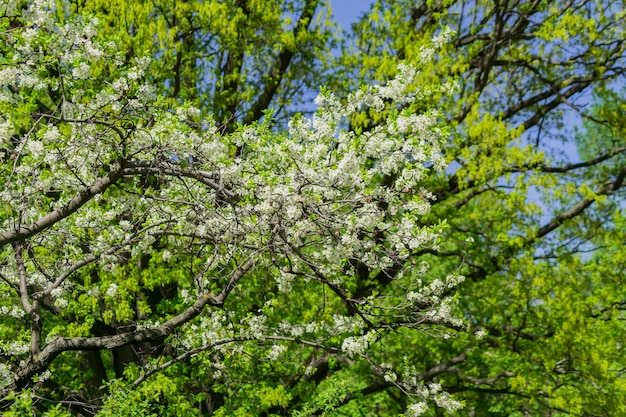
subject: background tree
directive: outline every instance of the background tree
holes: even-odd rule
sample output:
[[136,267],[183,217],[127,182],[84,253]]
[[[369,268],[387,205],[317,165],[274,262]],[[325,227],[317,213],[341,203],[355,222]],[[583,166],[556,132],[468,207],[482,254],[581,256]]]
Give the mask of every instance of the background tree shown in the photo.
[[[443,247],[424,256],[431,264],[446,267],[464,260],[464,273],[472,279],[457,287],[461,294],[460,309],[475,326],[483,326],[490,335],[481,341],[459,338],[450,341],[414,341],[419,346],[429,343],[428,356],[418,352],[411,358],[417,363],[442,364],[438,380],[457,398],[463,398],[474,415],[610,415],[623,413],[625,405],[621,343],[624,328],[621,323],[624,294],[620,238],[623,219],[624,143],[620,123],[614,123],[624,100],[618,93],[598,108],[606,127],[577,134],[574,126],[593,117],[588,108],[593,92],[616,90],[624,81],[624,4],[599,1],[563,2],[524,1],[512,2],[449,1],[441,2],[378,1],[353,29],[353,48],[343,55],[356,83],[384,79],[394,73],[393,62],[399,59],[415,60],[424,40],[444,23],[457,31],[457,37],[423,74],[423,81],[456,76],[461,86],[459,95],[454,96],[449,119],[456,127],[445,153],[451,168],[443,175],[433,175],[425,182],[437,197],[428,221],[450,219]],[[369,129],[385,116],[371,111],[354,118],[352,124]],[[477,242],[466,250],[463,242],[469,237]],[[589,256],[600,247],[607,249],[593,258]],[[598,138],[610,132],[612,140]]]
[[238,123],[247,124],[260,120],[267,109],[272,109],[274,119],[285,123],[294,110],[310,104],[319,92],[319,87],[329,81],[330,49],[336,45],[335,30],[329,18],[328,2],[318,0],[294,1],[259,1],[237,0],[200,2],[199,1],[157,1],[119,2],[114,5],[107,1],[70,2],[65,6],[69,13],[84,13],[97,14],[103,22],[103,31],[109,36],[113,36],[125,51],[127,60],[144,55],[157,56],[161,65],[148,75],[153,83],[170,98],[170,105],[186,101],[200,109],[205,116],[211,116],[223,132],[233,132]]

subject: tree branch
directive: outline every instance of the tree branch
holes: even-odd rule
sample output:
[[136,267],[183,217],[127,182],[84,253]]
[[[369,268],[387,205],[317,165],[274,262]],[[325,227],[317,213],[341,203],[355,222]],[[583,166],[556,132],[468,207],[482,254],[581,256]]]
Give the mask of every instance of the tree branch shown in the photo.
[[217,173],[179,166],[168,162],[156,162],[132,161],[125,164],[123,172],[123,176],[152,174],[159,175],[163,175],[175,177],[185,177],[194,179],[207,186],[213,189],[221,195],[227,198],[230,203],[236,202],[239,198],[237,194],[214,180],[219,180],[220,175]]
[[23,388],[28,385],[33,376],[44,371],[57,356],[67,351],[113,349],[132,344],[146,342],[156,342],[164,340],[176,329],[198,316],[203,310],[206,305],[222,306],[227,297],[243,276],[254,264],[254,257],[232,273],[232,277],[222,290],[219,295],[215,296],[207,294],[200,295],[193,305],[161,325],[153,328],[144,329],[129,333],[123,333],[109,336],[93,337],[57,337],[36,355],[31,355],[17,371],[15,380],[7,386],[0,390],[0,398],[4,398],[12,391]]
[[[575,217],[581,213],[595,201],[593,198],[584,198],[568,210],[555,217],[550,222],[539,228],[536,234],[528,239],[527,240],[528,245],[543,237],[558,227],[566,221]],[[614,181],[606,181],[596,192],[597,195],[610,195],[622,186],[626,175],[626,167],[619,172]]]
[[436,376],[442,373],[447,372],[451,372],[455,365],[462,362],[466,360],[467,355],[474,347],[469,347],[464,349],[462,353],[457,356],[450,359],[446,362],[434,366],[427,371],[423,373],[418,376],[418,380],[423,381],[427,381],[431,380]]
[[52,211],[35,222],[30,225],[6,231],[0,233],[0,249],[7,244],[20,241],[33,236],[53,226],[53,225],[69,216],[78,210],[97,195],[103,193],[121,177],[123,173],[123,167],[122,166],[97,181],[92,185],[82,191],[61,208]]
[[537,166],[526,165],[519,167],[514,167],[509,170],[511,172],[523,172],[529,170],[536,170],[541,172],[558,173],[563,173],[577,169],[596,165],[626,151],[626,146],[613,148],[610,152],[587,161],[578,163],[565,165],[560,167],[552,167],[539,165]]
[[487,379],[483,378],[483,379],[467,376],[462,374],[460,369],[453,367],[447,371],[457,374],[460,380],[466,381],[478,386],[481,385],[492,385],[499,380],[505,378],[511,378],[515,376],[515,374],[511,372],[503,372],[496,375],[492,377]]
[[[266,86],[248,112],[243,122],[244,125],[260,119],[265,111],[268,107],[278,88],[283,77],[293,58],[295,51],[285,45],[273,64],[273,68],[266,77]],[[318,6],[319,0],[307,0],[293,31],[293,36],[296,41],[303,31],[307,30]]]
[[19,243],[14,243],[13,245],[15,256],[15,260],[17,268],[19,280],[19,291],[20,297],[24,311],[28,314],[30,314],[32,310],[32,306],[29,299],[29,294],[28,290],[26,272],[22,255],[23,251],[23,246]]

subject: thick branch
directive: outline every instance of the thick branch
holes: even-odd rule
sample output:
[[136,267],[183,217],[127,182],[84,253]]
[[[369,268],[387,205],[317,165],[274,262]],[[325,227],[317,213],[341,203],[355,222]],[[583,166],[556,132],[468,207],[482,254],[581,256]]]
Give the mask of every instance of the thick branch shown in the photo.
[[120,167],[116,170],[111,172],[107,175],[97,181],[92,185],[81,192],[62,207],[52,211],[35,222],[30,225],[6,231],[0,233],[0,249],[7,244],[20,241],[33,236],[53,226],[53,225],[69,216],[78,210],[97,195],[102,193],[119,179],[123,173],[123,168]]
[[27,314],[31,314],[32,306],[30,302],[29,297],[27,282],[26,272],[22,255],[23,251],[23,246],[18,243],[14,243],[13,246],[15,254],[15,260],[17,268],[19,280],[19,291],[20,297],[24,310]]
[[526,165],[521,167],[514,167],[509,170],[512,172],[523,172],[531,169],[542,172],[559,173],[565,173],[577,169],[596,165],[626,151],[626,146],[613,148],[610,152],[587,161],[578,163],[552,167],[539,165],[537,166]]
[[146,342],[156,342],[164,340],[175,330],[198,316],[206,305],[222,306],[227,297],[243,276],[254,264],[253,258],[235,271],[229,281],[217,296],[202,294],[191,307],[159,326],[153,328],[138,330],[131,333],[123,333],[109,336],[95,337],[57,337],[36,355],[29,357],[16,373],[16,380],[0,391],[0,398],[4,398],[11,391],[24,388],[33,376],[44,371],[57,356],[67,351],[113,349],[132,344]]
[[446,362],[434,366],[427,371],[419,375],[418,378],[421,381],[428,381],[432,380],[435,376],[439,375],[445,372],[451,372],[455,365],[462,362],[466,360],[467,355],[472,349],[472,347],[467,347],[461,354],[457,356],[452,358]]
[[218,183],[220,176],[218,173],[211,172],[190,168],[182,167],[172,163],[166,162],[150,162],[135,161],[127,163],[123,171],[124,176],[151,174],[178,177],[192,178],[213,189],[221,195],[227,198],[229,202],[236,202],[239,198],[236,193],[228,189],[222,184]]

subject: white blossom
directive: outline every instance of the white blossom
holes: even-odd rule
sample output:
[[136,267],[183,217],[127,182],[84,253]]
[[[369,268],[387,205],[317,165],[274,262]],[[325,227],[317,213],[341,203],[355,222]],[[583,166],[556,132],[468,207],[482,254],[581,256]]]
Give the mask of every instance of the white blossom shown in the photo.
[[162,253],[162,255],[163,261],[167,262],[168,261],[172,258],[173,254],[168,250],[164,250]]
[[345,338],[342,344],[342,351],[343,351],[350,356],[360,355],[364,353],[369,346],[369,345],[375,338],[375,334],[371,332],[367,334],[362,336],[350,337]]
[[57,298],[54,302],[54,304],[58,307],[62,309],[65,309],[69,304],[68,300],[64,298]]
[[397,381],[397,374],[391,371],[387,371],[384,375],[384,380],[387,382],[393,382]]
[[436,405],[444,409],[449,412],[459,410],[463,407],[462,403],[452,398],[449,393],[445,392],[441,392],[434,397]]
[[43,382],[47,380],[51,377],[51,371],[48,369],[38,375],[37,380],[39,382]]
[[292,288],[292,284],[295,277],[295,275],[288,273],[282,272],[276,277],[276,281],[278,285],[278,290],[285,293],[290,292]]
[[486,337],[488,334],[487,330],[483,328],[480,328],[479,330],[475,332],[475,336],[477,340],[480,340]]
[[114,297],[117,295],[118,285],[114,283],[111,283],[105,292],[105,295],[109,297]]
[[267,359],[274,361],[278,359],[287,349],[287,347],[283,345],[278,345],[274,344],[271,348],[267,355]]
[[23,355],[29,352],[29,344],[24,342],[12,341],[2,348],[6,354],[13,356],[18,356]]
[[0,306],[0,315],[2,315],[14,318],[21,318],[25,317],[26,314],[24,310],[18,306],[14,306],[10,307],[6,306],[2,306],[1,308]]
[[13,381],[14,377],[8,365],[4,363],[0,363],[0,389],[3,388],[8,385]]
[[90,66],[85,62],[81,62],[79,65],[73,68],[72,73],[75,78],[83,80],[88,79],[90,75]]
[[428,406],[425,402],[418,402],[420,403],[415,403],[408,406],[405,415],[408,417],[416,417],[421,415],[427,411],[428,411],[429,407]]
[[42,142],[32,138],[26,142],[26,150],[31,154],[33,158],[42,158],[44,155],[46,151]]

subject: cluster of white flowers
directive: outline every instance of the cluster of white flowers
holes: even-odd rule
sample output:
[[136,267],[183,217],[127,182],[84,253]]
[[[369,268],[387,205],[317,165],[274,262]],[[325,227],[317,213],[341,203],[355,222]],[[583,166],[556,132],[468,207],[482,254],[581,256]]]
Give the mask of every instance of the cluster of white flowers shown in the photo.
[[53,298],[57,298],[63,296],[65,293],[65,289],[62,287],[54,287],[50,293],[50,294]]
[[33,0],[29,5],[27,9],[23,12],[23,17],[31,21],[36,26],[44,28],[51,28],[55,23],[53,16],[56,9],[56,2],[49,0]]
[[48,369],[47,369],[36,377],[37,382],[41,383],[47,380],[51,377],[51,371]]
[[14,377],[8,365],[4,364],[5,363],[0,363],[0,389],[1,389],[8,385],[12,382]]
[[189,304],[190,303],[196,299],[190,294],[190,293],[188,289],[182,289],[181,292],[181,297],[185,303]]
[[232,331],[232,327],[228,315],[221,311],[211,311],[210,314],[201,316],[197,323],[193,323],[180,341],[185,348],[194,348],[209,345],[228,337]]
[[90,74],[90,65],[85,62],[81,62],[79,65],[73,68],[72,73],[73,76],[78,79],[85,80],[89,78]]
[[105,295],[109,297],[115,297],[117,294],[118,289],[118,285],[114,283],[111,283],[105,292]]
[[[464,276],[457,274],[452,274],[447,276],[445,281],[438,278],[434,279],[429,285],[421,286],[415,290],[408,291],[406,297],[408,302],[413,303],[421,303],[434,306],[427,314],[433,319],[441,320],[458,326],[462,326],[462,319],[455,317],[451,314],[454,301],[449,297],[445,296],[446,291],[451,290],[466,279]],[[419,275],[425,274],[425,268],[421,267]]]
[[452,398],[449,393],[445,392],[440,392],[434,396],[435,402],[438,406],[449,412],[453,412],[454,411],[459,410],[463,407],[462,403]]
[[142,322],[137,323],[137,328],[141,330],[146,329],[153,329],[159,327],[162,323],[158,320],[154,320],[149,319],[145,320],[140,321]]
[[287,293],[291,291],[292,287],[292,283],[295,277],[295,275],[288,273],[282,272],[277,276],[276,281],[278,285],[278,290],[281,292],[285,292]]
[[395,372],[391,371],[386,371],[384,375],[384,380],[387,382],[393,382],[397,381],[398,376],[397,375]]
[[439,49],[443,46],[451,41],[456,34],[449,26],[444,26],[441,32],[432,39],[433,46],[437,49]]
[[180,121],[185,121],[189,119],[195,119],[199,117],[201,113],[202,112],[198,109],[194,107],[188,106],[190,107],[180,107],[176,109],[176,114]]
[[424,402],[417,402],[419,403],[415,403],[408,406],[405,415],[408,417],[416,417],[421,415],[425,413],[429,409],[428,405]]
[[403,63],[398,65],[398,76],[384,85],[378,86],[375,89],[381,99],[389,99],[394,101],[401,102],[406,98],[406,92],[407,86],[413,82],[418,73],[417,67]]
[[287,352],[287,347],[283,345],[281,345],[273,344],[269,352],[267,354],[267,358],[270,360],[274,361],[278,359],[286,350]]
[[30,348],[28,343],[24,342],[17,341],[13,341],[8,343],[0,345],[0,349],[7,355],[12,356],[20,356],[25,354],[29,352]]
[[14,318],[23,318],[26,314],[24,310],[18,306],[14,306],[10,307],[6,306],[2,306],[1,308],[0,306],[0,315],[6,316]]
[[350,333],[357,332],[364,328],[365,324],[360,317],[351,317],[337,314],[333,314],[332,318],[334,322],[333,330],[339,333]]
[[278,327],[279,331],[278,333],[284,335],[292,337],[300,338],[304,335],[310,336],[322,332],[327,334],[329,326],[324,322],[314,321],[303,324],[292,324],[285,320],[282,320]]
[[487,330],[484,328],[480,328],[479,330],[475,332],[475,336],[477,340],[480,340],[486,337],[488,334]]
[[[13,135],[14,131],[13,123],[9,120],[5,120],[0,123],[0,143],[6,143],[6,141],[10,140],[11,136]],[[4,71],[0,71],[0,87],[3,83],[2,78],[3,74],[1,73]]]
[[65,298],[56,298],[54,302],[55,306],[59,307],[60,309],[64,309],[69,305],[69,301]]
[[361,336],[356,336],[346,337],[343,341],[341,350],[350,356],[354,356],[363,354],[367,349],[371,343],[375,340],[376,335],[372,330],[366,334]]

